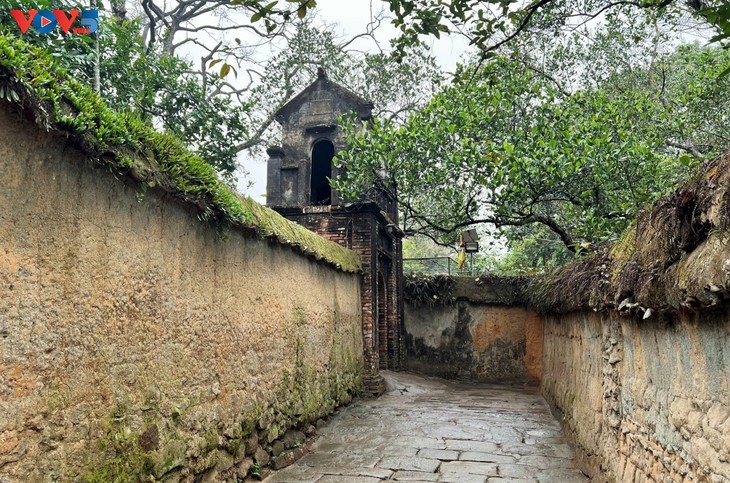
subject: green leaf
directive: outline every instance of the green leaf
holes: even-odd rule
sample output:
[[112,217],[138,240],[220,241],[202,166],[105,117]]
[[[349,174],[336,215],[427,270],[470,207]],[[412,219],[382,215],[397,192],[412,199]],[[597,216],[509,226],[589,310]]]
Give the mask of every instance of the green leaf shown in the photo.
[[679,162],[684,166],[690,166],[693,162],[694,158],[688,154],[684,153],[683,154],[679,156]]

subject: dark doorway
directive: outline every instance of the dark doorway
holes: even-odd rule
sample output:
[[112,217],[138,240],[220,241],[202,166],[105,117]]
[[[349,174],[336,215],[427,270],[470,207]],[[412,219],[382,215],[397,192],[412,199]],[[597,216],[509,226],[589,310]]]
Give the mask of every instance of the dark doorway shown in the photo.
[[326,205],[331,203],[331,188],[329,180],[332,176],[332,161],[335,153],[333,143],[328,140],[320,140],[314,144],[312,151],[311,199],[312,204]]

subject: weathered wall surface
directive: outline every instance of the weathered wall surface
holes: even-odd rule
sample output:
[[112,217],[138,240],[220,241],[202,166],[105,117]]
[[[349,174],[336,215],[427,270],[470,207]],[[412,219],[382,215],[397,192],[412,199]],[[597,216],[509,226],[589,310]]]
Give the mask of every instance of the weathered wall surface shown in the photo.
[[563,413],[567,431],[580,451],[584,467],[596,481],[730,481],[730,314],[724,310],[711,314],[658,318],[642,321],[603,314],[583,313],[546,317],[543,390],[548,399]]
[[378,374],[381,369],[400,369],[403,349],[401,314],[403,306],[401,285],[402,281],[402,244],[400,238],[390,233],[385,227],[390,220],[381,214],[381,207],[373,204],[362,204],[358,206],[341,207],[326,205],[284,210],[277,209],[288,218],[328,239],[357,252],[363,265],[362,284],[362,323],[365,351],[364,355],[365,367],[364,382],[365,390],[374,394],[381,394],[385,389],[383,378]]
[[543,333],[543,319],[534,311],[519,305],[520,296],[513,285],[516,280],[481,280],[468,277],[458,278],[454,277],[446,293],[436,297],[449,297],[453,303],[441,304],[431,304],[411,299],[406,303],[404,320],[406,336],[406,355],[405,366],[410,370],[443,377],[471,379],[488,382],[540,382],[542,369]]
[[[43,133],[0,108],[0,385],[0,481],[66,481],[80,474],[89,481],[113,481],[119,474],[137,482],[146,474],[184,479],[195,472],[211,479],[245,475],[254,461],[266,463],[268,445],[293,426],[308,424],[349,400],[361,385],[362,345],[359,275],[335,270],[278,245],[234,231],[223,241],[209,225],[199,222],[186,206],[151,189],[140,199],[137,187],[125,184],[106,170],[94,169],[62,137]],[[302,436],[289,433],[289,446]]]
[[535,306],[552,315],[546,316],[543,393],[565,417],[566,426],[583,456],[584,467],[596,481],[730,481],[730,315],[727,302],[730,298],[730,262],[727,239],[730,203],[730,154],[708,161],[687,184],[639,213],[636,223],[616,246],[571,264],[538,282],[529,292]]
[[542,318],[534,311],[520,307],[492,306],[476,304],[466,301],[459,301],[452,305],[439,305],[431,307],[407,303],[405,310],[406,348],[406,368],[417,372],[449,378],[470,379],[487,382],[518,382],[523,381],[536,382],[540,381],[542,358]]

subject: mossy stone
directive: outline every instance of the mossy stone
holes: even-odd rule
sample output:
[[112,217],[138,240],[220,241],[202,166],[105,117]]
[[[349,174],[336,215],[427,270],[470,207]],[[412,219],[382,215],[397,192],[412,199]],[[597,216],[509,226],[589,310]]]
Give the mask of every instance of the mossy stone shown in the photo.
[[172,440],[164,445],[158,452],[157,459],[154,466],[154,474],[159,479],[164,475],[176,469],[183,467],[185,463],[187,446],[183,441],[177,440]]

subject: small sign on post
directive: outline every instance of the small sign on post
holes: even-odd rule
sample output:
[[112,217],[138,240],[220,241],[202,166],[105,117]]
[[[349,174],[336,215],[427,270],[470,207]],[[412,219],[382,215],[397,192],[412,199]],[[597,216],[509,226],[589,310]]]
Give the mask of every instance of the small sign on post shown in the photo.
[[466,253],[475,253],[479,251],[479,242],[477,233],[475,229],[471,229],[461,233],[460,238],[460,246],[464,251]]

